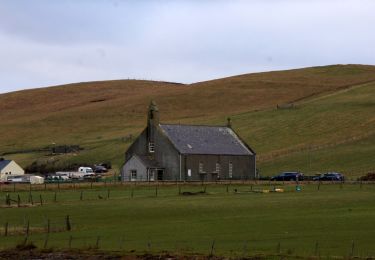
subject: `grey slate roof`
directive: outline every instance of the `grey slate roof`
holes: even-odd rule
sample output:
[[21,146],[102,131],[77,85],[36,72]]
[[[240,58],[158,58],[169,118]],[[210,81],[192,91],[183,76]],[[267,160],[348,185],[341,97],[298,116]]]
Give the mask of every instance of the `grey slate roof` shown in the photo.
[[0,160],[0,170],[1,170],[7,166],[11,161],[12,160]]
[[222,126],[205,126],[183,125],[160,124],[161,128],[169,139],[181,154],[197,154],[230,155],[252,155],[253,153],[238,137],[231,128]]
[[146,167],[153,168],[161,168],[161,166],[153,159],[148,156],[144,155],[136,155],[143,163]]

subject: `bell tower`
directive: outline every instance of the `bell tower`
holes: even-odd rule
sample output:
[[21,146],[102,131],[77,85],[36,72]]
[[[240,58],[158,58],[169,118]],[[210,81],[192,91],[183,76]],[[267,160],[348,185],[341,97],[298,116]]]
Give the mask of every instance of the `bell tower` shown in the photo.
[[159,124],[159,111],[157,106],[155,102],[156,101],[151,101],[148,110],[148,126],[153,125],[155,125],[154,126]]
[[147,130],[148,148],[148,152],[150,153],[154,153],[155,149],[155,142],[154,137],[156,129],[157,126],[158,128],[159,122],[159,111],[157,106],[155,102],[153,101],[151,101],[148,109],[147,126]]

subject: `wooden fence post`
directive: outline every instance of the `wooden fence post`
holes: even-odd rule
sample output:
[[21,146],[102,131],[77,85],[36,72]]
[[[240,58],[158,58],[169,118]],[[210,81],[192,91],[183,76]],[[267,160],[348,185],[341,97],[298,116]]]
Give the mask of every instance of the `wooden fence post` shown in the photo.
[[99,235],[96,240],[95,248],[98,249],[99,249],[100,237]]
[[73,239],[71,234],[69,237],[68,246],[68,248],[71,249],[72,241]]
[[25,230],[25,235],[28,236],[29,235],[30,227],[30,221],[31,220],[27,219]]
[[70,218],[68,214],[66,217],[66,230],[69,231],[71,230],[71,227]]
[[9,193],[7,193],[6,196],[6,205],[11,206],[11,201]]
[[46,249],[48,244],[49,234],[47,233],[45,238],[43,248]]
[[351,245],[351,250],[350,257],[353,257],[354,256],[354,252],[355,244],[353,239]]
[[8,234],[8,224],[9,226],[8,220],[5,224],[4,229],[4,236],[6,237]]
[[212,257],[214,252],[215,242],[215,240],[213,240],[211,246],[210,252],[209,256]]
[[50,233],[50,219],[47,219],[47,233]]
[[318,256],[318,250],[319,244],[317,240],[315,244],[315,248],[314,255],[317,256]]

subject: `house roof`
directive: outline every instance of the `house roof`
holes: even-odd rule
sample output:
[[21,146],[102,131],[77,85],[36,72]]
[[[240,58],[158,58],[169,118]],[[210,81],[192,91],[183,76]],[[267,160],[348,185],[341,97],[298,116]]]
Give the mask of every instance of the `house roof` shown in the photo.
[[144,155],[133,155],[140,159],[145,166],[149,168],[161,168],[161,167],[155,160],[148,156]]
[[197,154],[230,155],[252,155],[254,153],[247,145],[243,143],[233,130],[229,127],[221,126],[206,126],[184,125],[160,124],[161,128],[169,139],[180,153],[185,154]]
[[12,160],[0,160],[0,170],[4,169],[11,161]]

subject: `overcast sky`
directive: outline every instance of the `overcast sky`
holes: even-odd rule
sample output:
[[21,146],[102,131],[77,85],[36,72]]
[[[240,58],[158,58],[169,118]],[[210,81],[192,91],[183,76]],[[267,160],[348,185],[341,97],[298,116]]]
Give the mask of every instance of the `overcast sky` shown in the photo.
[[22,89],[85,81],[134,78],[140,79],[172,81],[189,83],[245,73],[332,64],[375,64],[375,0],[265,0],[227,1],[201,0],[149,1],[61,0],[57,1],[45,0],[23,1],[19,0],[0,0],[0,93]]

